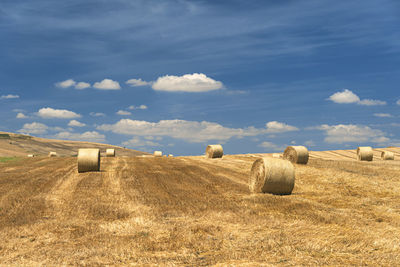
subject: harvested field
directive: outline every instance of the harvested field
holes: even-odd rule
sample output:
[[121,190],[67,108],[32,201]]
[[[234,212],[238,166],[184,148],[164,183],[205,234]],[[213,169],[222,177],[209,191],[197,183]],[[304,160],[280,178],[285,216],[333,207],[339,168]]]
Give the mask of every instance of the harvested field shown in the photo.
[[204,157],[115,157],[101,158],[101,172],[85,173],[78,174],[75,157],[55,158],[26,158],[0,163],[0,262],[4,264],[27,265],[125,265],[187,265],[191,266],[214,265],[243,265],[248,266],[271,265],[351,265],[396,266],[400,260],[400,148],[387,148],[397,156],[394,161],[380,161],[380,152],[375,151],[373,162],[357,162],[355,151],[310,152],[308,165],[295,165],[296,181],[292,195],[249,194],[248,178],[252,164],[259,155],[227,155],[220,159],[209,160]]

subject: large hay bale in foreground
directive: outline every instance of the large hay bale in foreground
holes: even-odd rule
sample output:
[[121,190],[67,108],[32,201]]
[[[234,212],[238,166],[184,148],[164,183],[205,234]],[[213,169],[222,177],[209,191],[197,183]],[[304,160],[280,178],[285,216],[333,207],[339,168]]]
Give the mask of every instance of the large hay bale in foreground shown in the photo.
[[373,159],[373,151],[371,147],[358,147],[357,150],[357,159],[360,161],[372,161]]
[[49,152],[48,156],[51,157],[57,157],[57,153],[55,152]]
[[215,145],[208,145],[206,149],[206,157],[209,158],[222,158],[223,156],[223,147],[219,144]]
[[115,149],[106,149],[106,157],[115,157]]
[[162,151],[154,151],[153,155],[156,157],[162,157]]
[[394,153],[389,151],[383,151],[381,154],[381,159],[384,160],[394,160]]
[[309,157],[308,149],[304,146],[288,146],[285,150],[283,154],[283,158],[288,160],[293,163],[302,164],[307,164]]
[[78,158],[77,156],[78,164],[78,172],[81,173],[83,172],[98,171],[100,170],[100,149],[79,149],[78,152]]
[[268,157],[264,157],[256,160],[253,164],[251,170],[249,181],[249,188],[252,193],[268,193],[282,195],[286,195],[291,194],[294,187],[295,179],[295,172],[293,164],[287,160],[272,158]]

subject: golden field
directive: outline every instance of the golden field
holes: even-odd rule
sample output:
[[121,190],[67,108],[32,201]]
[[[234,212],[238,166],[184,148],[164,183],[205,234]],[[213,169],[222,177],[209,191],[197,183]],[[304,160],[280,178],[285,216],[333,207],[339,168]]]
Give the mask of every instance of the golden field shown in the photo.
[[272,156],[267,154],[239,155],[229,155],[219,159],[206,159],[202,156],[166,158],[160,157],[118,157],[101,159],[101,172],[77,174],[76,157],[46,158],[17,158],[0,164],[0,263],[7,265],[160,265],[169,266],[180,265],[193,266],[214,265],[218,266],[319,265],[351,265],[396,266],[400,260],[400,148],[388,148],[396,153],[397,159],[393,161],[383,161],[376,157],[373,162],[356,162],[354,151],[311,152],[309,164],[296,166],[296,183],[292,195],[278,196],[267,194],[249,194],[248,179],[252,163],[258,156]]

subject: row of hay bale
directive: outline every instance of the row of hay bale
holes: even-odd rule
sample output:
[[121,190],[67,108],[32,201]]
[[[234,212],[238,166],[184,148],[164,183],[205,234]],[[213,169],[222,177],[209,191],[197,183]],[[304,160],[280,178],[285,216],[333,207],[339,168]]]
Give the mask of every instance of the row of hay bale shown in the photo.
[[[357,159],[360,161],[372,161],[373,159],[373,151],[372,147],[358,147],[357,152],[356,150],[357,155]],[[382,151],[381,154],[381,159],[384,160],[394,160],[394,153],[390,151]]]
[[[78,173],[95,171],[100,171],[100,149],[90,148],[87,148],[83,149],[79,149],[78,152],[77,163],[78,161]],[[116,153],[115,154],[115,149],[106,149],[106,157],[115,157]]]

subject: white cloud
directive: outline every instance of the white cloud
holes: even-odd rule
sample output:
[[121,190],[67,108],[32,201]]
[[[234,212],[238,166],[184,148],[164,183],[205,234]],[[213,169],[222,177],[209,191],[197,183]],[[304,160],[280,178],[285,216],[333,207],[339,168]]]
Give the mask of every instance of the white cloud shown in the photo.
[[56,86],[62,88],[68,88],[76,85],[76,83],[73,79],[69,79],[61,82],[56,83]]
[[121,88],[119,83],[110,79],[105,79],[100,82],[96,82],[93,86],[94,88],[102,90],[119,90]]
[[16,116],[16,118],[20,119],[24,119],[29,117],[27,116],[23,113],[19,112]]
[[371,106],[376,105],[386,105],[385,101],[378,100],[366,99],[360,100],[359,96],[355,94],[350,90],[346,89],[342,90],[344,91],[334,93],[334,94],[329,97],[329,100],[336,103],[342,104],[346,104],[355,103],[361,105]]
[[87,125],[76,120],[71,120],[68,124],[68,126],[75,127],[83,127]]
[[133,87],[145,86],[153,84],[151,82],[143,81],[143,80],[139,78],[140,79],[131,79],[127,81],[126,80],[126,84],[127,84]]
[[266,133],[267,129],[258,129],[254,127],[243,128],[227,128],[217,123],[204,121],[200,122],[180,120],[162,120],[158,122],[151,122],[127,119],[122,119],[114,124],[104,124],[97,127],[98,130],[110,131],[121,134],[143,136],[169,136],[174,138],[181,139],[191,142],[205,142],[210,140],[214,140],[224,142],[233,137],[240,138],[247,136],[254,136]]
[[77,118],[81,117],[81,115],[71,111],[63,109],[55,109],[48,107],[47,108],[43,108],[39,110],[37,114],[39,116],[43,118],[57,118],[66,119]]
[[286,148],[283,146],[279,146],[271,142],[265,141],[258,145],[261,147],[265,148],[267,150],[278,151],[282,151]]
[[100,117],[107,116],[103,113],[99,112],[90,112],[90,114],[88,115],[95,117]]
[[316,146],[315,142],[311,140],[307,140],[309,141],[305,141],[304,144],[305,146],[310,147]]
[[26,134],[45,134],[49,128],[47,125],[41,123],[35,122],[31,123],[28,123],[24,124],[22,129],[18,130],[19,133]]
[[105,140],[105,135],[99,133],[95,131],[89,131],[82,133],[73,133],[65,131],[64,132],[60,132],[54,135],[53,137],[58,139],[67,140],[83,141],[96,142],[104,142]]
[[19,98],[19,95],[15,95],[10,94],[6,95],[2,95],[0,98],[1,99],[15,99]]
[[132,147],[142,147],[140,148],[147,147],[158,147],[162,146],[162,145],[156,142],[147,140],[140,139],[139,137],[135,137],[131,139],[122,143],[123,146]]
[[396,104],[399,105],[400,105],[400,99],[398,100],[397,100]]
[[275,121],[271,121],[271,122],[266,123],[267,133],[279,133],[291,131],[298,131],[299,129],[297,127],[291,126],[287,124]]
[[214,80],[201,73],[194,73],[192,74],[187,74],[182,76],[178,76],[168,75],[160,77],[152,84],[152,88],[155,90],[173,92],[205,92],[224,88],[222,82]]
[[91,86],[90,83],[84,82],[80,82],[75,85],[75,89],[81,90],[84,89],[89,88]]
[[377,117],[394,117],[390,114],[386,113],[374,113],[373,115]]
[[143,105],[137,106],[132,105],[127,108],[131,110],[139,109],[144,110],[148,108],[146,105]]
[[362,143],[367,142],[380,143],[384,143],[390,140],[386,137],[385,138],[385,133],[380,130],[371,128],[367,126],[350,124],[346,125],[341,124],[337,125],[327,125],[325,124],[318,127],[317,128],[324,131],[326,136],[324,140],[325,142],[330,143],[342,144],[343,143]]
[[122,110],[118,110],[120,111],[116,112],[116,114],[126,116],[131,115],[131,112]]

